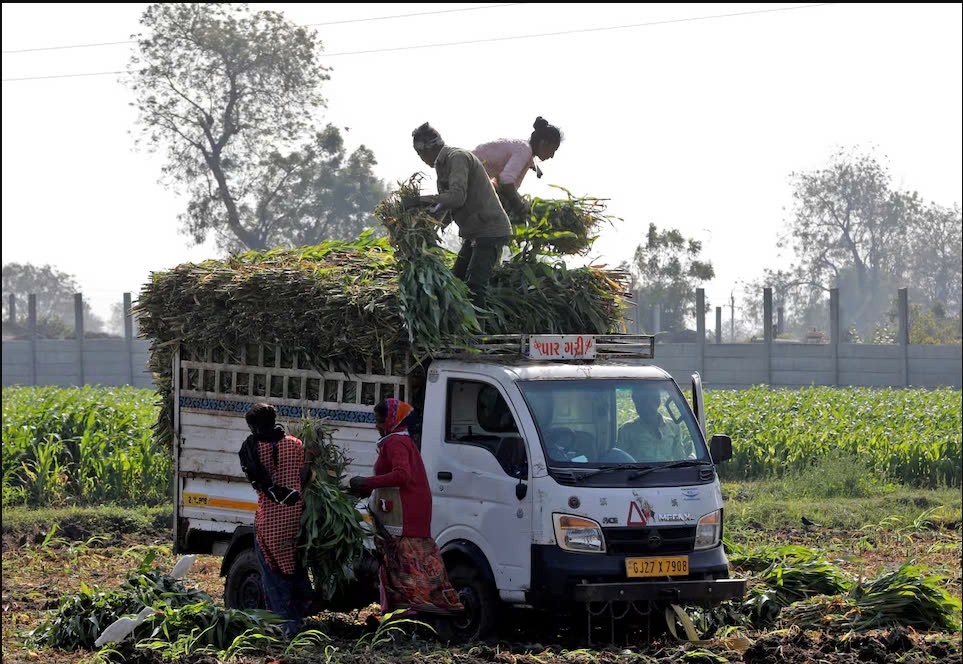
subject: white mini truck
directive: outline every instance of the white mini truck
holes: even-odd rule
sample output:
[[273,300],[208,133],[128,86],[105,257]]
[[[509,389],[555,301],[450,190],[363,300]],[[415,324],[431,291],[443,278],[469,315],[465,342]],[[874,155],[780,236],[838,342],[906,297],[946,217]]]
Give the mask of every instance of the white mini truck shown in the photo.
[[[236,607],[262,606],[263,596],[253,550],[255,493],[241,472],[237,452],[248,431],[243,416],[253,402],[265,401],[275,405],[282,423],[293,424],[304,416],[325,418],[339,427],[333,436],[353,460],[349,473],[371,475],[378,437],[371,407],[389,396],[412,402],[422,419],[416,431],[433,496],[432,532],[467,611],[453,623],[458,637],[473,638],[489,635],[503,604],[534,610],[583,610],[589,615],[613,615],[633,606],[640,615],[669,604],[708,605],[743,596],[746,581],[731,579],[723,546],[724,508],[715,465],[731,457],[731,439],[717,434],[707,444],[701,381],[693,375],[691,405],[667,372],[639,361],[653,358],[654,338],[640,335],[585,336],[513,335],[485,338],[474,352],[456,353],[409,370],[398,360],[378,369],[370,364],[354,373],[322,373],[300,366],[298,359],[271,345],[194,353],[182,349],[175,355],[173,424],[176,435],[175,547],[177,552],[222,554],[226,604]],[[362,606],[376,597],[370,563],[358,567],[358,589],[344,601]],[[632,396],[649,394],[649,407],[655,409],[659,443],[641,437],[639,420],[652,421]]]

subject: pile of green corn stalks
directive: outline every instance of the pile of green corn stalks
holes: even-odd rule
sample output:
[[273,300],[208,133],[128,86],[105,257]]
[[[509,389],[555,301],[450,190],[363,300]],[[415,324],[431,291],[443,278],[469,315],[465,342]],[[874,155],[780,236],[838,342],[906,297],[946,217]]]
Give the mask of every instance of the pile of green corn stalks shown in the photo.
[[960,629],[961,602],[945,590],[945,578],[930,574],[925,568],[907,563],[894,570],[870,579],[853,577],[815,551],[800,545],[752,550],[741,547],[731,547],[730,560],[734,567],[749,574],[750,588],[744,601],[724,603],[712,609],[696,612],[696,622],[703,634],[710,635],[724,628],[735,626],[760,629],[795,627],[840,632],[858,631],[896,627],[909,627],[921,631],[956,631]]
[[956,631],[960,629],[960,600],[952,596],[943,589],[947,578],[930,574],[925,568],[907,563],[897,569],[880,575],[873,579],[855,581],[846,593],[836,596],[817,596],[794,603],[780,613],[779,624],[786,626],[797,625],[806,629],[818,628],[842,632],[867,630],[895,626],[911,627],[919,631]]
[[225,648],[241,634],[253,630],[263,634],[278,633],[279,617],[266,611],[229,609],[214,603],[206,593],[189,587],[152,567],[155,554],[150,552],[136,570],[130,572],[116,588],[104,589],[82,585],[76,593],[65,595],[43,623],[27,636],[27,642],[33,646],[48,647],[64,650],[92,649],[98,636],[118,618],[139,613],[147,606],[157,611],[145,620],[134,632],[135,639],[146,638],[162,639],[168,643],[188,634],[198,643]]
[[[529,227],[525,248],[495,270],[484,312],[473,307],[464,284],[449,272],[455,256],[438,246],[439,223],[423,210],[403,210],[401,196],[418,191],[419,181],[412,178],[375,210],[387,233],[387,239],[376,237],[370,229],[353,242],[333,241],[314,246],[249,252],[225,259],[185,264],[154,274],[142,290],[135,308],[141,335],[152,342],[149,365],[155,376],[163,407],[155,433],[166,445],[170,442],[171,363],[176,347],[201,355],[209,350],[239,359],[240,349],[266,343],[297,359],[297,367],[351,371],[371,361],[384,366],[390,356],[409,354],[421,360],[441,351],[467,346],[477,333],[614,333],[623,329],[622,306],[625,288],[619,275],[593,267],[569,269],[559,258],[538,253],[537,247],[557,246],[564,238]],[[585,237],[595,226],[583,223]]]
[[524,212],[506,206],[514,229],[514,239],[524,252],[549,253],[564,255],[586,255],[604,225],[610,224],[618,219],[605,213],[606,205],[604,200],[589,196],[577,197],[564,188],[556,187],[565,193],[566,198],[550,199],[523,196]]

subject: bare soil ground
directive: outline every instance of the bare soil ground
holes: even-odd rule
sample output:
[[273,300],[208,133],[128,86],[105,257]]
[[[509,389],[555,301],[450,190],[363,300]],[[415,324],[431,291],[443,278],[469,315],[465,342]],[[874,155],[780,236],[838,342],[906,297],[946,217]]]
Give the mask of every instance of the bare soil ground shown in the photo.
[[[310,625],[326,633],[335,647],[328,657],[301,658],[295,653],[275,658],[254,658],[235,660],[248,663],[306,664],[410,661],[415,662],[474,664],[478,662],[540,663],[651,662],[786,664],[825,662],[840,664],[871,662],[886,663],[961,662],[960,634],[919,633],[903,629],[845,635],[795,630],[745,634],[751,646],[735,651],[722,641],[697,646],[681,644],[665,636],[649,642],[634,632],[620,632],[618,645],[587,649],[577,624],[567,630],[551,629],[551,622],[509,617],[496,643],[443,646],[418,633],[373,649],[358,646],[358,640],[377,628],[376,610],[370,609],[350,614],[324,614]],[[155,564],[162,569],[174,567],[169,532],[159,531],[148,533],[116,533],[99,536],[84,532],[58,532],[44,544],[44,532],[4,538],[2,558],[2,629],[3,662],[11,664],[41,663],[75,664],[93,656],[87,650],[69,653],[32,649],[24,645],[24,633],[36,627],[64,595],[76,591],[82,583],[108,588],[114,586],[150,552],[158,554]],[[739,538],[765,538],[771,543],[800,544],[822,551],[852,573],[870,576],[910,559],[946,576],[947,589],[958,598],[961,594],[961,543],[959,530],[922,530],[910,532],[786,529],[775,532],[739,532]],[[187,580],[220,601],[223,589],[219,558],[201,555]],[[164,658],[158,653],[125,646],[120,649],[126,661],[139,664],[160,664]],[[185,664],[216,664],[217,660],[204,654],[175,660]]]

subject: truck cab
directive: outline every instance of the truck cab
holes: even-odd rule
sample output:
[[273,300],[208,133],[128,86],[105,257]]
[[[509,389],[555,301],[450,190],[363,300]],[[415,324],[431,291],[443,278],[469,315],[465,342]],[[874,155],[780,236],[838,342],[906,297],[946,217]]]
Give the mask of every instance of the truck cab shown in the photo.
[[[178,436],[177,549],[197,551],[198,545],[225,554],[226,600],[229,605],[251,605],[257,601],[257,570],[250,553],[255,495],[240,473],[236,451],[246,432],[243,413],[255,400],[275,403],[281,417],[326,416],[343,424],[334,437],[356,461],[351,471],[370,475],[377,438],[370,410],[376,397],[423,394],[420,446],[433,497],[432,532],[467,610],[452,625],[460,638],[476,638],[491,632],[503,604],[526,609],[596,613],[616,603],[637,605],[640,613],[667,604],[712,604],[744,595],[745,581],[731,579],[723,546],[724,508],[715,465],[731,457],[731,441],[723,435],[706,440],[701,382],[693,376],[691,405],[668,373],[638,360],[651,360],[655,341],[649,336],[521,335],[482,342],[476,352],[434,359],[421,375],[423,384],[412,385],[413,373],[325,374],[285,367],[244,366],[248,373],[264,373],[264,394],[202,394],[205,378],[188,372],[217,371],[208,384],[222,385],[221,373],[230,373],[235,385],[240,367],[179,359],[175,420]],[[284,378],[276,397],[268,394],[277,374]],[[287,391],[289,378],[302,385]]]

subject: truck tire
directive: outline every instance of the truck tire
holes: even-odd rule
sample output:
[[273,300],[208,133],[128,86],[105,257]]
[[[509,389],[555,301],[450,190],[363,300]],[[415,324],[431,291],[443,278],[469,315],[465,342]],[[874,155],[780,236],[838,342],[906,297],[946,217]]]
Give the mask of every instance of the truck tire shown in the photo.
[[237,554],[227,573],[225,582],[224,599],[225,604],[228,608],[241,609],[265,609],[265,600],[260,569],[253,546],[244,550]]
[[463,614],[435,621],[440,640],[454,643],[483,640],[493,635],[495,630],[499,601],[495,588],[485,580],[474,566],[459,562],[449,571],[449,578],[452,585],[458,593],[465,610]]

